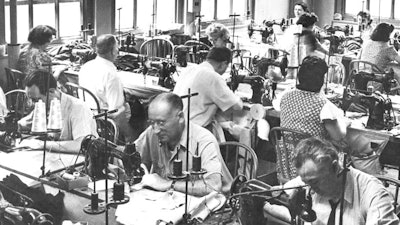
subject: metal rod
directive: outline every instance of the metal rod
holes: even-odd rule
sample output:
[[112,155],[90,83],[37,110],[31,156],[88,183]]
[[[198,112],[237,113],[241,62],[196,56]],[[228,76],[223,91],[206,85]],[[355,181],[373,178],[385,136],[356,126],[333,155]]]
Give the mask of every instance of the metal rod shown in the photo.
[[[190,121],[190,102],[191,94],[191,90],[189,87],[188,92],[188,98],[187,117],[187,125],[186,129],[187,133],[186,142],[186,170],[188,173],[189,169],[189,141],[190,127],[189,129]],[[185,210],[184,219],[185,219],[184,223],[187,224],[190,217],[189,218],[188,211],[188,185],[189,177],[190,175],[188,174],[185,179]]]

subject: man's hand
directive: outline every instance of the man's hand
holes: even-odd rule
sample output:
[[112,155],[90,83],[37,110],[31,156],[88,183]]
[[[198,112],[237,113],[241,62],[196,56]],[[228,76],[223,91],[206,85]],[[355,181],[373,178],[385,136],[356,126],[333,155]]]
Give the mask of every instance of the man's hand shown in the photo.
[[43,141],[35,139],[25,139],[19,143],[15,144],[18,145],[15,147],[28,147],[32,149],[43,149],[44,145],[43,146]]
[[166,191],[170,189],[172,182],[172,181],[164,179],[157,174],[153,173],[154,174],[145,174],[142,179],[142,182],[141,182],[144,187],[146,187],[146,186],[154,189],[158,191]]

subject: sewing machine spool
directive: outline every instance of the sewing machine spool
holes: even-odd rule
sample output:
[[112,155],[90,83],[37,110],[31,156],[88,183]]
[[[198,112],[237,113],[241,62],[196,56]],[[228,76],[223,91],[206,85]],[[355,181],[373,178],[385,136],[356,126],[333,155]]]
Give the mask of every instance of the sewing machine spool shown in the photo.
[[87,205],[83,208],[83,210],[85,213],[94,215],[95,214],[100,214],[104,212],[106,208],[104,204],[105,203],[98,203],[98,193],[93,192],[92,194],[91,192],[91,203]]
[[253,104],[250,108],[250,114],[253,119],[258,121],[259,120],[264,118],[266,113],[264,108],[263,105],[259,104]]
[[201,168],[201,156],[197,155],[194,155],[192,158],[192,170],[190,172],[191,175],[201,175],[206,173],[207,171]]
[[128,197],[130,196],[125,195],[125,192],[124,183],[117,182],[115,183],[114,184],[113,191],[113,195],[111,199],[109,200],[109,204],[123,204],[128,202],[130,198]]
[[182,172],[182,160],[178,159],[174,159],[173,164],[173,170],[172,174],[169,174],[168,177],[169,178],[173,180],[176,180],[185,178],[186,176],[187,175]]

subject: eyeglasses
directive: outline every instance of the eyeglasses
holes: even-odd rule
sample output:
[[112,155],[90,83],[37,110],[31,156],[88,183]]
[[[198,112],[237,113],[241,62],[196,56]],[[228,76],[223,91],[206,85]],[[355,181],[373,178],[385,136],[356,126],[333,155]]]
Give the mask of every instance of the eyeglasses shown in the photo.
[[164,127],[168,120],[162,121],[164,120],[148,120],[148,122],[153,128],[154,129],[157,127],[155,126],[160,127]]

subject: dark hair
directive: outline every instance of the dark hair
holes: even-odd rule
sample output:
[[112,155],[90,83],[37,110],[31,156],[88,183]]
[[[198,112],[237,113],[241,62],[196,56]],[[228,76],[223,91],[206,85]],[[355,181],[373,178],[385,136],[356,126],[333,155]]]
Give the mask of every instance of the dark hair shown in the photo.
[[318,20],[318,16],[316,14],[312,13],[304,13],[304,14],[300,16],[296,24],[301,25],[306,28],[311,26],[315,24]]
[[206,58],[208,60],[213,60],[217,62],[222,62],[226,61],[226,62],[230,63],[232,56],[231,50],[225,47],[214,47],[212,48],[211,48]]
[[357,15],[357,16],[361,16],[363,20],[364,20],[368,23],[366,24],[369,25],[371,24],[373,20],[372,21],[371,16],[369,12],[364,11],[360,11]]
[[327,71],[328,71],[328,67],[325,61],[322,59],[316,56],[308,56],[303,59],[303,60],[298,73],[298,79],[299,83],[296,87],[301,90],[315,92],[319,92],[324,82],[324,76]]
[[305,139],[301,140],[297,145],[295,149],[294,163],[296,168],[302,167],[304,163],[308,160],[312,160],[315,164],[327,163],[331,163],[335,160],[338,160],[338,151],[333,144],[326,140],[321,139],[317,137],[312,137]]
[[377,25],[370,36],[371,40],[375,41],[386,42],[390,40],[390,35],[393,31],[394,30],[394,26],[392,24],[386,23],[381,23]]
[[116,39],[114,35],[109,34],[106,34],[99,36],[97,39],[96,47],[98,55],[99,54],[106,54],[110,52],[112,52],[113,49],[115,44],[116,44]]
[[[47,90],[57,88],[57,82],[51,73],[50,73],[46,70],[35,70],[27,76],[25,82],[27,87],[31,87],[35,84],[37,86],[41,94],[45,95],[47,92]],[[48,80],[49,82],[47,86],[47,84]]]
[[157,95],[151,100],[150,104],[155,104],[159,102],[165,102],[169,104],[171,108],[179,111],[183,110],[183,103],[181,98],[177,95],[171,92],[167,92],[169,93],[162,93]]
[[56,29],[50,26],[46,25],[39,25],[31,29],[28,36],[28,41],[32,43],[34,45],[43,45],[51,41],[53,35],[56,35]]
[[294,6],[298,5],[302,7],[302,8],[305,12],[309,12],[308,7],[308,5],[304,2],[297,2],[297,4],[296,2]]

